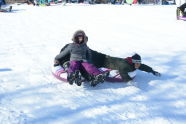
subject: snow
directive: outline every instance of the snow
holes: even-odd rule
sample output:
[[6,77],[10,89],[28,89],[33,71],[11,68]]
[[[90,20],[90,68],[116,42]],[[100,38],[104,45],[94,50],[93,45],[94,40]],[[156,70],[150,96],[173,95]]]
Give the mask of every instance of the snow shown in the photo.
[[[1,42],[0,51],[0,123],[3,124],[98,124],[183,124],[186,122],[186,56],[185,30],[186,24],[184,21],[177,21],[175,15],[176,6],[166,6],[138,5],[134,6],[122,5],[100,5],[68,4],[65,6],[36,7],[24,5],[13,5],[14,11],[11,13],[0,13],[0,44]],[[80,87],[61,82],[54,78],[51,73],[51,67],[53,63],[53,59],[63,46],[71,41],[72,34],[78,29],[84,29],[89,37],[88,44],[90,48],[104,53],[110,55],[123,58],[131,55],[136,52],[142,55],[143,62],[151,66],[156,70],[162,73],[162,77],[154,77],[153,75],[138,71],[135,80],[131,83],[112,83],[106,82],[95,87],[91,87],[87,84],[84,84]]]

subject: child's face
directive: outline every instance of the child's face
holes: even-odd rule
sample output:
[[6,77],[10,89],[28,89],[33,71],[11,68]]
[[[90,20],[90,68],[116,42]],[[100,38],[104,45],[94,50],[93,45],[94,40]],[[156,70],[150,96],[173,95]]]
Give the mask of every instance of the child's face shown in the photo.
[[79,43],[82,43],[83,41],[83,36],[79,36],[78,39]]

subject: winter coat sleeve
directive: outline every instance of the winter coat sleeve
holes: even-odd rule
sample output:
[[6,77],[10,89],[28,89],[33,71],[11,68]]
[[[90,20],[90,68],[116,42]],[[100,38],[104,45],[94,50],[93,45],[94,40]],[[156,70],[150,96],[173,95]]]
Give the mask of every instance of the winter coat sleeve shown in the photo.
[[60,50],[60,54],[63,50],[64,52],[64,48],[65,49],[71,44],[67,44]]
[[139,70],[151,73],[153,72],[153,69],[150,67],[144,64],[141,64],[140,68],[139,69]]
[[69,54],[70,54],[71,46],[69,45],[67,46],[65,46],[63,50],[62,50],[60,54],[58,54],[55,58],[55,60],[59,60],[58,61],[62,60],[62,58]]

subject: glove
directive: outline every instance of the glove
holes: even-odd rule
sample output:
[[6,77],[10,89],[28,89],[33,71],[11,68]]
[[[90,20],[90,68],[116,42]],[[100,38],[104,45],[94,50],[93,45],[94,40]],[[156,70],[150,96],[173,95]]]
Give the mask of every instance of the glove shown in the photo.
[[161,75],[159,72],[155,71],[153,71],[152,74],[156,76],[160,77]]
[[54,60],[54,67],[57,66],[59,66],[59,61],[58,60]]

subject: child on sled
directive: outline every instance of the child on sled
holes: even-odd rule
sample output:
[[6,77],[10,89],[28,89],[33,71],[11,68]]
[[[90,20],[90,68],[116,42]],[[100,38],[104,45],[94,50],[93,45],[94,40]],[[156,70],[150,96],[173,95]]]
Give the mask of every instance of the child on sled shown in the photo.
[[82,81],[81,79],[81,75],[80,70],[82,69],[92,76],[92,78],[90,82],[91,86],[96,86],[98,83],[103,82],[104,82],[105,77],[103,73],[92,64],[91,63],[91,53],[89,47],[87,46],[87,42],[88,38],[83,30],[79,30],[75,32],[73,37],[72,39],[73,43],[69,44],[60,54],[55,57],[55,63],[58,64],[61,59],[62,58],[68,54],[70,54],[70,64],[68,69],[67,70],[67,75],[68,73],[67,80],[71,86],[74,82],[75,83],[79,86],[80,86]]

